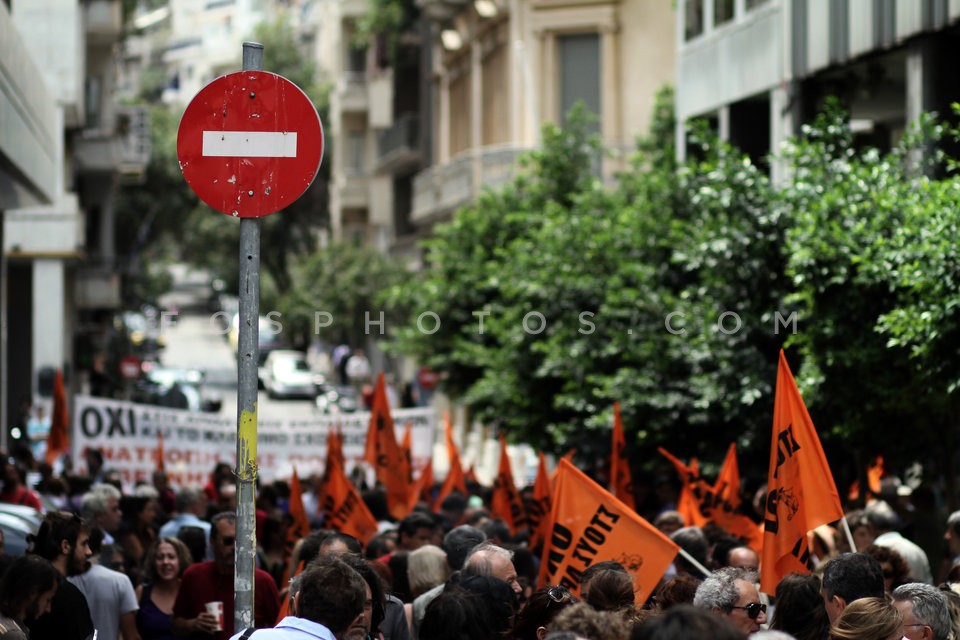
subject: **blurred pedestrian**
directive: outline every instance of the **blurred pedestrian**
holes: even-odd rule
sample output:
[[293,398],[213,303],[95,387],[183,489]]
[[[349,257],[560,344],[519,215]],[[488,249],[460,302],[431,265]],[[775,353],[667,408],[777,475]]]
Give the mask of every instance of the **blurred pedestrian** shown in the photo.
[[139,606],[136,618],[136,626],[142,640],[174,640],[178,637],[172,631],[172,617],[174,605],[180,586],[180,579],[187,567],[191,564],[190,553],[185,544],[178,539],[168,537],[157,540],[145,553],[142,571],[145,582],[136,588],[136,595]]
[[56,569],[47,560],[36,555],[25,555],[15,558],[0,580],[0,640],[27,640],[29,633],[26,622],[48,613],[51,608],[51,602],[59,586],[60,576]]

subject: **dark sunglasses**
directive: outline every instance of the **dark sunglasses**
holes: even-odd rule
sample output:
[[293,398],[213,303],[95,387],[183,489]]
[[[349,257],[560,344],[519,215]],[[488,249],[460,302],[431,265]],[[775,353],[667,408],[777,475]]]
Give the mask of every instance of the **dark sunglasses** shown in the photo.
[[766,613],[767,605],[761,603],[756,602],[743,606],[731,606],[731,609],[742,609],[746,611],[748,617],[752,620],[756,619],[761,613]]
[[225,546],[231,546],[235,544],[236,537],[230,536],[225,536],[220,538],[221,543]]
[[546,592],[547,596],[554,602],[561,603],[572,596],[571,592],[563,585],[556,585],[548,588]]

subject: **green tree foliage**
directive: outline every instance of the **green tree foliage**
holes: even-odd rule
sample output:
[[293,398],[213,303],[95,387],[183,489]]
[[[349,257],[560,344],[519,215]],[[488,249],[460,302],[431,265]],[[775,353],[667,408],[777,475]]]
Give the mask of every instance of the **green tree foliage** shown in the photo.
[[[363,345],[366,341],[365,329],[367,321],[380,322],[380,311],[385,312],[383,325],[387,330],[399,320],[394,312],[380,305],[376,298],[380,291],[393,286],[404,286],[411,277],[400,264],[368,246],[339,243],[322,248],[294,265],[291,270],[292,286],[276,300],[275,308],[282,313],[285,330],[297,337],[296,342],[306,344],[314,336],[329,344]],[[371,334],[377,336],[380,325],[371,325]]]
[[[840,478],[852,478],[870,455],[882,453],[894,469],[920,458],[933,470],[951,474],[949,443],[957,418],[956,391],[960,375],[960,329],[955,311],[960,301],[960,261],[956,250],[960,189],[956,178],[934,180],[935,167],[917,160],[942,130],[927,120],[891,154],[858,148],[842,113],[832,105],[788,147],[782,159],[791,178],[777,187],[742,153],[719,141],[703,127],[693,127],[691,161],[675,164],[669,91],[663,93],[650,139],[641,140],[630,167],[610,189],[590,173],[594,147],[583,116],[573,115],[565,128],[545,127],[543,148],[529,156],[520,175],[502,191],[484,193],[475,204],[460,211],[427,242],[427,267],[413,286],[393,288],[385,300],[411,310],[392,347],[442,372],[444,389],[472,406],[478,419],[506,428],[514,436],[555,451],[574,445],[590,459],[605,455],[612,402],[621,401],[625,423],[648,461],[661,443],[681,454],[719,458],[727,442],[738,441],[747,472],[765,473],[778,350],[784,344]],[[427,335],[415,322],[427,310],[442,319],[438,332]],[[901,446],[904,429],[920,449]]]

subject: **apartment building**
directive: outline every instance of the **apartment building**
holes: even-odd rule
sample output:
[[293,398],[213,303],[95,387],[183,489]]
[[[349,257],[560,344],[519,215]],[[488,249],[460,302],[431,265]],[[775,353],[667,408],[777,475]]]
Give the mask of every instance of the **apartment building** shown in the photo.
[[3,379],[0,407],[0,447],[5,446],[8,429],[24,402],[44,404],[54,369],[65,369],[69,383],[75,385],[75,344],[81,335],[120,306],[120,284],[113,243],[113,201],[120,179],[143,173],[150,148],[145,112],[135,108],[119,108],[114,101],[116,45],[123,33],[121,0],[5,0],[0,3],[0,205],[4,266],[1,283],[5,297],[0,308],[7,332],[0,336],[0,375]]
[[[815,116],[825,96],[838,96],[849,111],[852,128],[861,142],[885,149],[896,143],[906,128],[923,111],[949,112],[949,103],[960,98],[960,82],[950,67],[958,52],[960,4],[957,0],[684,0],[676,3],[678,152],[684,154],[685,122],[694,116],[711,120],[721,135],[759,159],[777,150],[781,142],[798,131],[799,125]],[[779,178],[779,168],[773,163],[774,176]]]
[[[539,144],[542,123],[559,122],[579,100],[598,116],[596,127],[606,148],[624,151],[631,149],[637,136],[647,132],[656,91],[674,80],[673,5],[669,2],[641,2],[629,0],[419,0],[429,26],[424,42],[428,96],[420,106],[426,141],[425,168],[413,176],[409,211],[396,206],[394,251],[418,261],[414,240],[429,233],[432,226],[477,197],[483,188],[497,188],[513,178],[520,154]],[[600,168],[607,178],[623,164],[616,158],[604,158]]]

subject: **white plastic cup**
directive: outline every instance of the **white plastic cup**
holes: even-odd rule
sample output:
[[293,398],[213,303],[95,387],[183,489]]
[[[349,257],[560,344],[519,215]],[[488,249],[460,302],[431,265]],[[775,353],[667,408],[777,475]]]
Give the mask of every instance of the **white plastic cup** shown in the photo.
[[207,613],[211,614],[216,618],[217,624],[216,631],[223,631],[223,601],[213,601],[205,604]]

